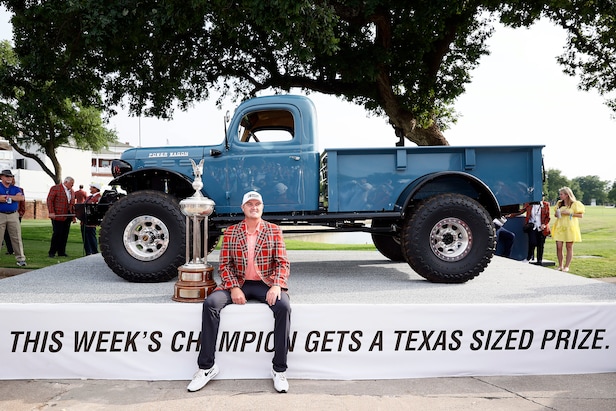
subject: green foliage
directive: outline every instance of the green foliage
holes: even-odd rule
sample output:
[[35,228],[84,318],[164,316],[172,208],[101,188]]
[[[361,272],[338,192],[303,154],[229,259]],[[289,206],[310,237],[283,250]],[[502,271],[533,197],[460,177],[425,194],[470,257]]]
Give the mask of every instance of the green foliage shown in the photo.
[[553,202],[558,199],[558,193],[559,189],[565,186],[569,186],[570,182],[565,176],[563,176],[561,171],[556,169],[547,169],[546,172],[547,181],[546,182],[546,188],[543,189],[546,194],[546,200]]
[[579,185],[583,195],[577,199],[581,201],[585,204],[591,204],[592,199],[596,200],[596,204],[603,205],[607,198],[607,188],[610,182],[600,180],[600,176],[586,176],[582,177],[577,177],[572,180]]
[[237,0],[233,2],[218,0],[168,1],[148,0],[88,0],[29,2],[18,0],[0,0],[15,16],[13,20],[16,48],[26,71],[34,79],[54,79],[53,88],[86,106],[99,107],[98,91],[105,90],[107,108],[126,101],[134,114],[170,117],[176,102],[184,109],[196,100],[207,99],[213,89],[221,96],[248,97],[264,90],[287,91],[295,88],[335,95],[364,106],[368,111],[388,117],[398,136],[404,136],[419,145],[448,144],[441,131],[456,119],[453,104],[462,93],[481,57],[487,54],[486,41],[492,33],[494,19],[514,27],[527,27],[540,18],[547,18],[567,31],[569,35],[565,51],[559,60],[568,74],[580,76],[583,89],[595,88],[606,96],[613,91],[616,80],[613,70],[615,55],[615,2],[504,1],[421,0],[412,2],[386,0],[288,1]]
[[547,193],[546,200],[555,203],[558,199],[559,194],[559,190],[565,186],[571,188],[573,192],[577,199],[581,200],[583,197],[583,192],[576,180],[570,180],[562,175],[561,170],[551,169],[546,170],[547,178]]
[[[18,56],[12,49],[8,42],[1,42],[0,47],[0,135],[7,139],[13,148],[22,155],[35,160],[44,171],[57,182],[61,181],[62,175],[61,165],[56,157],[56,149],[63,145],[72,145],[81,149],[99,150],[117,139],[115,132],[105,128],[99,109],[79,102],[80,95],[72,96],[67,90],[59,88],[57,79],[42,73],[38,76],[31,76],[29,70],[24,65],[32,56]],[[44,156],[50,159],[52,164],[51,169],[45,160]]]
[[607,194],[607,197],[609,201],[612,205],[615,204],[616,204],[616,182],[615,180],[612,184],[611,188]]
[[[107,109],[126,101],[134,114],[171,117],[175,101],[184,109],[194,101],[208,98],[213,89],[221,96],[248,97],[264,90],[288,91],[294,88],[331,94],[364,106],[368,111],[388,117],[397,135],[405,137],[419,145],[448,144],[441,132],[455,119],[454,102],[462,93],[481,57],[487,54],[486,41],[492,33],[494,19],[513,27],[526,27],[541,18],[547,18],[569,32],[565,52],[558,60],[566,72],[581,79],[580,88],[597,90],[608,97],[616,85],[615,65],[616,5],[610,1],[498,1],[424,0],[405,2],[388,0],[286,1],[239,0],[232,2],[217,0],[170,1],[146,0],[75,0],[68,2],[24,2],[20,0],[0,0],[12,12],[16,47],[25,71],[31,80],[53,79],[53,90],[85,106],[100,107],[99,90],[105,90]],[[607,101],[616,108],[614,100]]]
[[547,179],[544,189],[547,195],[546,200],[553,202],[557,200],[558,196],[558,192],[560,188],[567,186],[571,188],[577,199],[587,205],[590,205],[593,199],[596,200],[596,204],[601,205],[614,204],[616,198],[610,198],[610,194],[614,195],[615,191],[613,185],[608,181],[602,181],[599,176],[584,176],[576,177],[571,180],[563,176],[561,171],[556,169],[549,169],[546,171]]
[[14,66],[18,64],[18,60],[9,41],[4,40],[0,42],[0,66]]

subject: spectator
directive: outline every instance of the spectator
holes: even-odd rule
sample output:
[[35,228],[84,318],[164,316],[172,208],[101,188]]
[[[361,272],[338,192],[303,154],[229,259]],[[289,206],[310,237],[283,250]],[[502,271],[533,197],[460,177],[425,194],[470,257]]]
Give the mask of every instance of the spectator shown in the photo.
[[58,184],[51,187],[47,197],[48,216],[51,220],[53,230],[50,247],[48,254],[50,258],[54,258],[56,254],[61,257],[69,257],[66,253],[66,247],[70,229],[71,223],[75,221],[74,209],[75,197],[73,189],[74,181],[73,177],[66,177],[62,184]]
[[78,189],[75,193],[75,202],[76,204],[80,204],[84,203],[85,200],[87,196],[88,196],[86,192],[83,188],[83,185],[79,185],[79,191]]
[[[14,249],[9,234],[9,230],[5,230],[4,240],[7,250],[6,255],[14,255]],[[18,201],[18,211],[19,218],[20,223],[25,213],[25,201]],[[15,177],[11,177],[13,186],[15,183]],[[25,194],[22,188],[21,190],[22,194],[26,195]]]
[[222,282],[203,302],[201,345],[198,360],[199,369],[186,389],[191,392],[201,389],[218,374],[219,370],[215,360],[216,341],[219,327],[221,309],[230,304],[245,304],[247,300],[251,299],[268,304],[274,315],[274,352],[272,374],[275,389],[279,392],[288,392],[288,384],[286,375],[291,313],[290,301],[287,291],[287,281],[290,271],[281,228],[262,219],[263,207],[262,195],[255,191],[250,191],[244,195],[241,208],[245,216],[243,221],[225,230],[219,260],[219,270]]
[[528,249],[527,256],[525,261],[533,263],[534,257],[534,252],[536,247],[537,252],[535,265],[542,265],[542,261],[544,252],[545,239],[550,233],[550,228],[549,224],[550,218],[550,204],[542,198],[542,201],[538,202],[526,203],[519,212],[509,215],[514,216],[525,214],[525,218],[524,225],[528,224],[532,225],[532,229],[527,232],[528,236]]
[[98,244],[96,234],[96,225],[88,221],[89,210],[87,208],[87,204],[95,204],[100,201],[101,193],[100,195],[101,187],[100,183],[91,183],[89,187],[90,191],[90,194],[83,203],[85,206],[85,218],[81,220],[81,229],[84,248],[86,255],[90,255],[98,253]]
[[[559,190],[559,201],[557,201],[555,212],[556,221],[552,229],[552,236],[556,243],[556,247],[559,271],[569,271],[570,264],[573,256],[573,242],[582,242],[579,224],[579,219],[583,217],[585,210],[585,206],[579,201],[577,201],[575,196],[569,187],[564,187]],[[566,258],[563,266],[563,245],[566,245]]]
[[26,266],[26,259],[24,254],[21,233],[21,226],[18,213],[19,203],[25,201],[22,189],[13,184],[14,180],[14,176],[10,170],[2,170],[0,173],[1,184],[0,182],[0,238],[4,238],[5,231],[8,231],[11,240],[18,266],[22,267]]

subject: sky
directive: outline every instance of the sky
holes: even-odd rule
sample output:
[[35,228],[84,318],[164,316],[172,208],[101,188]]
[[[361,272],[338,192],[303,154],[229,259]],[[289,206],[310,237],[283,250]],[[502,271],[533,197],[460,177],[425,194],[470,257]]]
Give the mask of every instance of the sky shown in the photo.
[[[512,29],[498,26],[488,43],[491,54],[482,58],[479,65],[472,73],[472,81],[455,104],[455,110],[460,116],[458,122],[444,133],[451,145],[544,145],[544,160],[546,169],[558,169],[569,179],[582,176],[595,175],[608,182],[616,181],[616,173],[612,152],[616,135],[616,122],[613,118],[614,114],[604,103],[604,98],[597,93],[577,90],[577,79],[565,75],[556,60],[565,46],[566,33],[547,21],[540,21],[530,28]],[[172,121],[132,117],[123,111],[111,119],[109,127],[116,129],[120,141],[136,146],[186,145],[216,144],[222,141],[224,134],[224,114],[228,110],[232,115],[236,104],[228,100],[219,110],[212,99],[198,104],[186,112],[176,111]],[[314,93],[309,96],[315,102],[319,118],[319,148],[366,147],[393,147],[397,139],[385,119],[369,116],[363,108],[329,96]],[[0,39],[8,39],[12,37],[8,13],[0,9]],[[406,146],[415,145],[407,141]]]

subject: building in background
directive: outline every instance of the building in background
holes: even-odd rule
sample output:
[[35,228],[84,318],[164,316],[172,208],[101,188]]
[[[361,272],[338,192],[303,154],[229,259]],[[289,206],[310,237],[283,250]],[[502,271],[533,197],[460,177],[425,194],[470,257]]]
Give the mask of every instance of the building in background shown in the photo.
[[[59,147],[56,152],[59,161],[62,166],[62,177],[70,176],[75,179],[75,189],[82,185],[86,188],[93,181],[100,183],[103,191],[108,187],[108,183],[112,180],[111,163],[113,159],[119,159],[122,153],[132,146],[122,143],[115,143],[108,148],[97,152],[65,146]],[[15,176],[16,184],[24,189],[27,200],[38,200],[45,201],[50,188],[54,183],[53,179],[49,176],[35,160],[25,157],[13,150],[6,139],[0,138],[0,169],[11,169]],[[44,162],[48,168],[53,169],[51,162],[45,155]]]
[[14,165],[13,154],[13,150],[9,143],[4,139],[0,137],[0,170],[6,169],[10,169]]
[[133,147],[127,143],[116,142],[108,147],[97,152],[93,152],[91,158],[91,169],[92,179],[100,182],[104,187],[112,179],[111,166],[112,160],[119,159],[124,151]]

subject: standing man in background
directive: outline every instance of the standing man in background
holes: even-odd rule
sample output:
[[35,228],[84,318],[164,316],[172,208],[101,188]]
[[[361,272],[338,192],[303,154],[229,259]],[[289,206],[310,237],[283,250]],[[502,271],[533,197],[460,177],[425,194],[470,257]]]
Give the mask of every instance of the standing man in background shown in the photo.
[[[86,255],[90,255],[98,253],[98,243],[96,235],[96,224],[89,224],[88,219],[88,210],[84,210],[84,217],[81,223],[81,229],[84,248]],[[91,193],[82,204],[96,204],[100,201],[101,193],[100,194],[101,187],[100,183],[92,182],[89,187]]]
[[75,196],[76,204],[79,204],[84,203],[84,202],[88,195],[84,189],[83,187],[85,187],[83,185],[79,185],[79,191],[78,189],[75,193]]
[[23,250],[23,245],[21,235],[21,228],[18,211],[19,203],[26,200],[21,189],[12,183],[14,176],[10,170],[3,170],[0,173],[1,184],[0,182],[0,238],[4,237],[5,229],[9,232],[10,237],[17,261],[17,265],[21,267],[26,266],[25,257]]
[[61,257],[67,257],[66,250],[66,246],[70,229],[71,223],[75,221],[74,211],[75,197],[73,189],[74,181],[73,177],[66,177],[63,183],[52,186],[47,197],[48,216],[51,219],[53,231],[48,256],[52,259],[56,254]]
[[[4,242],[7,250],[6,253],[8,255],[14,255],[14,249],[10,237],[9,231],[7,228],[4,235]],[[19,201],[17,210],[20,223],[25,213],[25,201]],[[13,175],[12,180],[12,185],[15,185],[15,178]],[[23,188],[19,187],[21,191],[21,193],[25,196]]]

